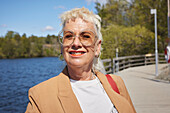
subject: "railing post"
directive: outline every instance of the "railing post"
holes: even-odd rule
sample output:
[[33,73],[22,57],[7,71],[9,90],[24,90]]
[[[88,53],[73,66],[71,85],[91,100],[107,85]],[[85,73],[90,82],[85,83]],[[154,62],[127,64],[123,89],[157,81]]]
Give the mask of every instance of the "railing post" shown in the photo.
[[128,68],[131,67],[131,59],[129,57],[128,62]]
[[123,71],[125,68],[125,58],[123,61]]
[[144,59],[144,63],[146,66],[146,55],[143,57],[145,57]]
[[116,58],[116,72],[119,72],[119,60],[120,59]]
[[113,57],[113,75],[115,72],[115,59]]

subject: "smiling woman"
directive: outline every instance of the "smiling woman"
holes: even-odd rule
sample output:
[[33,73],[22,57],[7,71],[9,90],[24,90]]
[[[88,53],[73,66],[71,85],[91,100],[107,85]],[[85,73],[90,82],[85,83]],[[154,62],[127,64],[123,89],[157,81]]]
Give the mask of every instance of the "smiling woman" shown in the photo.
[[[79,68],[79,71],[76,71],[77,74],[74,73],[76,72],[70,73],[69,71],[70,77],[71,75],[74,79],[81,80],[88,80],[91,74],[91,70],[93,62],[93,58],[94,60],[95,56],[99,56],[101,44],[101,40],[97,39],[97,35],[91,33],[96,33],[95,27],[93,23],[84,21],[80,18],[76,18],[74,21],[70,20],[67,22],[63,28],[64,30],[67,29],[71,29],[74,33],[76,35],[70,35],[70,33],[69,33],[69,37],[73,37],[73,36],[75,37],[71,39],[73,40],[66,38],[72,43],[68,43],[68,40],[67,42],[64,35],[63,40],[63,45],[65,45],[65,42],[69,44],[67,46],[63,46],[63,55],[68,66],[68,71],[70,70],[74,70],[75,68]],[[84,37],[88,35],[86,34],[88,34],[90,38],[86,39]],[[86,31],[83,29],[90,29],[87,31],[82,33],[82,31]],[[80,73],[82,73],[81,77],[80,74]],[[66,36],[68,36],[67,34],[66,34],[65,32]],[[87,71],[84,72],[84,69],[85,70]],[[72,68],[74,69],[69,69]],[[77,75],[79,76],[74,76]],[[82,71],[80,71],[81,69]]]
[[100,53],[102,40],[102,36],[100,32],[101,27],[100,24],[100,17],[92,12],[85,8],[77,8],[70,11],[68,11],[62,14],[61,17],[63,28],[58,36],[62,47],[62,52],[67,65],[63,71],[59,75],[39,84],[35,86],[29,90],[29,101],[26,112],[33,112],[42,113],[40,112],[49,113],[65,113],[63,112],[72,113],[119,113],[136,113],[127,90],[121,78],[115,75],[111,75],[119,89],[120,95],[112,89],[104,73],[104,69],[99,57]]

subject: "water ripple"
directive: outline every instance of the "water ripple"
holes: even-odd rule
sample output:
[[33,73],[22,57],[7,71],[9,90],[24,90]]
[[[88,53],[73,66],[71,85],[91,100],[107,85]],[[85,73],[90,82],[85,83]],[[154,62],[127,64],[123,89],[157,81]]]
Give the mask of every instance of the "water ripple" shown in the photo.
[[65,63],[57,58],[55,57],[44,57],[42,58],[38,58],[18,59],[6,59],[0,60],[0,113],[15,113],[13,112],[21,113],[25,112],[28,101],[28,92],[29,88],[35,85],[52,77],[57,75],[62,71],[65,66]]

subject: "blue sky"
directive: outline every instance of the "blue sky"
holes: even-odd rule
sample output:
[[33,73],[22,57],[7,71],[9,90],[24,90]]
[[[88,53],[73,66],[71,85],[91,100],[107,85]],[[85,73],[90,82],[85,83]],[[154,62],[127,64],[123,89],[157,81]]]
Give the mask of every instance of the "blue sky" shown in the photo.
[[[28,36],[34,35],[39,36],[47,36],[48,34],[53,35],[57,35],[59,31],[61,28],[60,24],[59,15],[63,12],[69,10],[73,8],[80,8],[84,6],[85,7],[94,12],[96,12],[95,7],[95,0],[0,0],[0,36],[5,36],[8,30],[9,31],[13,31],[18,32],[21,36],[24,32]],[[104,3],[107,1],[105,0],[98,0],[99,2]]]

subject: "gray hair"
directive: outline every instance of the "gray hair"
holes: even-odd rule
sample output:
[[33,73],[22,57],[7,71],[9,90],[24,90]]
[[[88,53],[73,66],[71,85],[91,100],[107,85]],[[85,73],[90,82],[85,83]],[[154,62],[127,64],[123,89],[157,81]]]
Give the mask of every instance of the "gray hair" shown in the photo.
[[[98,39],[102,41],[103,41],[102,35],[100,31],[101,31],[101,20],[100,16],[95,14],[92,12],[91,12],[87,9],[83,7],[84,8],[76,8],[69,11],[64,12],[60,17],[61,19],[61,23],[63,26],[64,27],[67,21],[71,19],[82,18],[84,20],[89,22],[94,23],[96,30]],[[104,69],[103,63],[100,58],[101,57],[96,58],[96,56],[93,61],[93,68],[94,70],[98,70],[105,74],[106,73],[105,71],[105,67]]]

